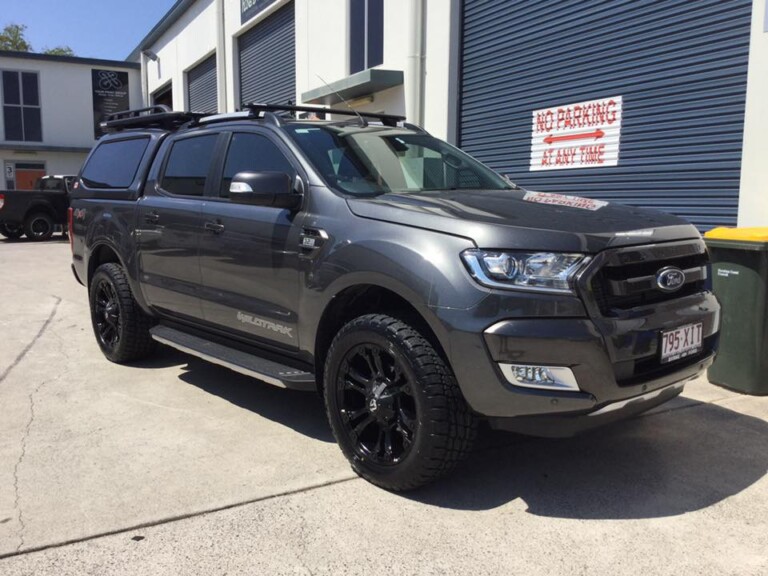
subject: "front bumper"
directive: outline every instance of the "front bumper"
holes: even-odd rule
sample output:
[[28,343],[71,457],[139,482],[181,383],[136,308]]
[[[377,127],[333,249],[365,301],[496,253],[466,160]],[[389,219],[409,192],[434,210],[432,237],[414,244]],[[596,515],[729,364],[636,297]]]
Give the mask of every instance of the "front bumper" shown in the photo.
[[[489,418],[489,424],[496,429],[543,437],[568,437],[608,424],[632,417],[666,402],[677,396],[683,391],[687,379],[655,390],[636,397],[608,404],[597,410],[583,415],[568,415],[520,417],[510,418]],[[711,363],[711,357],[706,364]]]
[[[549,431],[548,436],[568,434],[650,408],[681,392],[681,386],[673,386],[698,377],[711,363],[717,348],[720,308],[712,293],[705,292],[644,308],[637,308],[622,318],[524,318],[496,321],[478,332],[471,329],[479,320],[476,316],[463,322],[457,317],[451,318],[451,362],[464,396],[472,408],[498,426],[509,429],[534,428]],[[578,383],[579,391],[556,391],[533,389],[513,385],[502,374],[500,364],[514,364],[563,366],[571,369]],[[664,330],[698,322],[703,324],[703,350],[697,355],[668,364],[658,363],[660,334]],[[622,402],[617,411],[604,408]],[[517,424],[499,420],[517,419]],[[583,422],[575,422],[582,416],[588,419]],[[458,329],[464,323],[467,330]]]

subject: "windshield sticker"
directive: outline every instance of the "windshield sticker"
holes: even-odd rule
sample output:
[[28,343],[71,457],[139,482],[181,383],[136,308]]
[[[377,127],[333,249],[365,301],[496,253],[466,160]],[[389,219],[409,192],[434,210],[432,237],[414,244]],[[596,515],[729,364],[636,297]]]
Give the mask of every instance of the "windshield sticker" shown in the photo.
[[525,194],[523,200],[530,202],[559,206],[569,207],[593,211],[597,210],[609,204],[607,202],[574,196],[540,192],[532,192],[530,191]]

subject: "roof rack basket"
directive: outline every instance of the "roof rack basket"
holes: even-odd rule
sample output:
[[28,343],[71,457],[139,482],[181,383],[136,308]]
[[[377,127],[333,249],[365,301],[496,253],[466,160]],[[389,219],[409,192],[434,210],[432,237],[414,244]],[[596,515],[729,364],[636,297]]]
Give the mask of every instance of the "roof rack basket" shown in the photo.
[[165,105],[155,105],[149,107],[122,111],[109,115],[100,123],[100,127],[107,132],[113,132],[131,128],[158,128],[168,130],[173,130],[191,122],[194,122],[207,115],[203,113],[189,112],[175,112]]
[[395,127],[401,122],[405,121],[405,117],[387,114],[382,114],[366,112],[361,112],[351,109],[343,109],[327,108],[316,106],[281,105],[273,104],[264,104],[252,102],[254,103],[243,104],[243,108],[250,110],[254,114],[276,112],[305,112],[323,114],[333,114],[351,116],[361,116],[365,118],[371,118],[379,121],[386,126]]

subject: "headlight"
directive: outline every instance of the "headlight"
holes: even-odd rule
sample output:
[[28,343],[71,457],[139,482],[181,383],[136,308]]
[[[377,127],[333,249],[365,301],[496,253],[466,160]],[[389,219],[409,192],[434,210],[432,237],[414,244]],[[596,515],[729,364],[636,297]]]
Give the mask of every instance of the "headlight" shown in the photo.
[[478,282],[486,286],[496,288],[565,293],[573,292],[573,277],[589,259],[586,255],[548,252],[527,253],[500,251],[488,251],[471,249],[464,251],[461,255],[471,274]]

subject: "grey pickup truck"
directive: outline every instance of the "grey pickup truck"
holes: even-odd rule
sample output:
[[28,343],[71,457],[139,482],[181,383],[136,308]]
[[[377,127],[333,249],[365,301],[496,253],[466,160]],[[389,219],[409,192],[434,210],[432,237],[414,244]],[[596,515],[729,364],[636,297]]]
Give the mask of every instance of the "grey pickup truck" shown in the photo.
[[112,362],[129,362],[149,356],[159,342],[279,387],[318,391],[323,397],[329,423],[344,454],[357,474],[389,490],[408,490],[428,483],[447,473],[471,450],[480,421],[497,428],[535,435],[565,436],[640,413],[673,398],[711,363],[718,344],[720,308],[710,289],[708,253],[696,228],[675,216],[599,200],[524,190],[456,148],[395,116],[306,107],[251,104],[242,112],[207,116],[155,107],[113,115],[102,125],[109,133],[95,145],[75,184],[70,211],[74,275],[88,289],[93,329],[102,352]]

